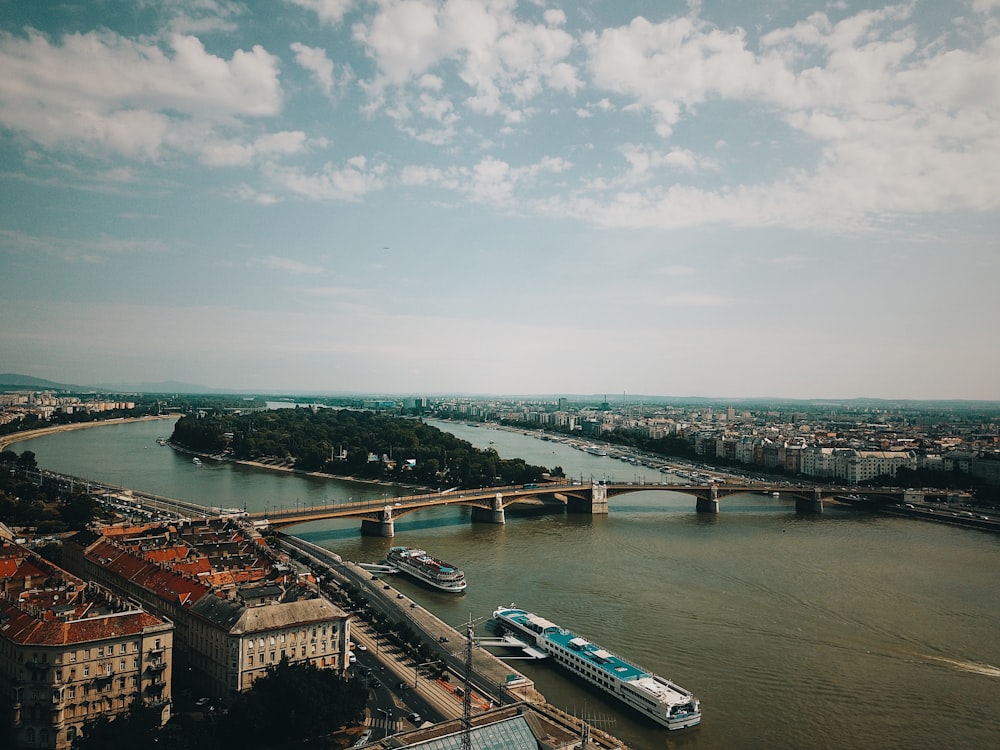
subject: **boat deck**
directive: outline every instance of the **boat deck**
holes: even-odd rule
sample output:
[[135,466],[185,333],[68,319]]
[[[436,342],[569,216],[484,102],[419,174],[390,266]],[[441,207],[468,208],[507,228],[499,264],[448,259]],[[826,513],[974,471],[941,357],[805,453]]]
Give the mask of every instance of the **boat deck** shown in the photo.
[[512,620],[524,625],[532,621],[536,626],[541,625],[543,629],[542,637],[576,654],[595,668],[612,676],[616,679],[642,688],[662,701],[672,704],[690,698],[690,693],[669,681],[650,673],[570,631],[522,610],[508,610],[503,613]]

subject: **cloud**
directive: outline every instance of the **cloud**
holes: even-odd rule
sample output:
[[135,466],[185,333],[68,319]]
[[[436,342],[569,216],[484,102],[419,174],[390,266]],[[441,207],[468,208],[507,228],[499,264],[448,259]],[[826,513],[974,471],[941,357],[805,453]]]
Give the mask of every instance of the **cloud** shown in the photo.
[[299,42],[294,42],[289,46],[295,54],[297,64],[310,73],[312,79],[329,99],[336,100],[353,77],[353,74],[349,66],[342,66],[340,76],[336,75],[333,61],[329,59],[325,50],[321,48],[307,46]]
[[228,60],[209,53],[196,37],[175,34],[169,37],[166,50],[149,42],[132,40],[110,32],[69,33],[54,43],[37,31],[29,31],[26,38],[0,33],[0,124],[47,148],[66,148],[94,155],[110,154],[154,162],[171,153],[201,154],[245,143],[231,135],[239,122],[272,116],[280,111],[282,101],[277,58],[258,45],[248,50],[236,50]]
[[264,267],[271,270],[297,275],[315,274],[322,273],[324,269],[319,266],[311,265],[289,258],[271,255],[263,258],[255,259],[254,264]]
[[128,239],[102,235],[92,239],[67,238],[52,236],[35,235],[9,230],[0,230],[0,253],[12,255],[18,254],[32,256],[48,256],[66,263],[103,264],[112,258],[136,255],[160,254],[167,251],[167,246],[161,240],[137,239]]
[[266,170],[266,174],[273,182],[284,190],[302,197],[315,200],[342,202],[357,202],[370,192],[380,189],[383,185],[386,168],[385,163],[372,163],[364,156],[351,157],[343,166],[338,166],[330,162],[326,163],[320,171],[308,174],[304,169],[274,165]]
[[331,26],[338,26],[354,4],[353,0],[286,0],[288,3],[316,13],[321,23]]
[[650,114],[660,137],[672,138],[679,123],[696,128],[702,104],[728,101],[768,112],[814,148],[815,162],[791,164],[770,181],[710,187],[650,180],[656,168],[671,167],[693,174],[720,165],[685,149],[656,150],[645,144],[622,150],[630,169],[616,179],[594,178],[573,195],[553,197],[548,204],[553,213],[591,219],[600,225],[672,228],[708,223],[760,226],[778,225],[848,232],[878,226],[883,219],[909,213],[995,210],[1000,204],[1000,45],[989,33],[962,49],[951,49],[936,39],[922,45],[912,19],[912,4],[859,12],[835,23],[819,12],[790,27],[772,30],[761,37],[758,50],[751,49],[742,29],[723,30],[693,15],[654,23],[639,17],[628,25],[583,35],[593,84],[625,100],[627,111]]
[[354,26],[354,36],[378,66],[378,76],[366,84],[374,110],[385,108],[389,90],[394,100],[409,98],[408,87],[428,74],[443,77],[445,70],[456,69],[451,84],[467,92],[462,103],[473,113],[492,116],[498,115],[510,122],[525,118],[525,105],[548,89],[573,94],[583,85],[576,70],[567,60],[574,46],[573,36],[559,26],[559,12],[546,13],[547,24],[532,24],[516,18],[516,0],[488,0],[482,3],[450,0],[441,3],[430,0],[386,0],[371,20]]
[[506,208],[516,206],[523,200],[518,198],[517,190],[538,184],[543,175],[561,173],[572,167],[568,161],[555,157],[545,157],[534,163],[519,167],[515,167],[504,161],[488,155],[472,166],[451,167],[445,169],[429,166],[411,165],[404,168],[400,176],[401,184],[410,186],[437,187],[464,193],[472,202]]

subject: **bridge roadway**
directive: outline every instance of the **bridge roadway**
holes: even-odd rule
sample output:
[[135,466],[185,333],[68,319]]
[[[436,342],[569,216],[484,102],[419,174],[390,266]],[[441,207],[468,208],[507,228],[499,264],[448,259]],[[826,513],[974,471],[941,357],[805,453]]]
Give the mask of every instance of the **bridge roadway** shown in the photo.
[[[823,500],[852,492],[852,488],[841,486],[794,486],[762,483],[746,484],[671,484],[599,483],[585,484],[575,482],[562,484],[544,483],[413,495],[404,497],[263,511],[248,514],[248,519],[260,526],[283,528],[303,523],[338,518],[357,518],[361,520],[361,534],[371,536],[394,537],[394,520],[412,512],[440,506],[462,505],[472,508],[472,522],[505,523],[504,509],[514,504],[563,505],[567,511],[594,514],[608,514],[608,498],[623,494],[641,491],[663,491],[694,495],[698,512],[718,513],[722,498],[741,493],[779,494],[795,499],[798,512],[823,512]],[[922,494],[898,488],[864,488],[864,496],[896,502],[922,500]]]

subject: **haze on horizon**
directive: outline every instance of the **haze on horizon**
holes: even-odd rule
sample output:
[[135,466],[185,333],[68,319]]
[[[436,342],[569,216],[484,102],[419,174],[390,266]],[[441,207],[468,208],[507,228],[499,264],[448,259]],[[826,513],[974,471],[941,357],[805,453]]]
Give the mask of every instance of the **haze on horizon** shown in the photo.
[[875,0],[562,2],[539,0],[203,0],[24,3],[0,2],[0,370],[78,384],[180,381],[216,388],[269,392],[648,394],[795,398],[1000,399],[1000,294],[1000,0],[884,4]]

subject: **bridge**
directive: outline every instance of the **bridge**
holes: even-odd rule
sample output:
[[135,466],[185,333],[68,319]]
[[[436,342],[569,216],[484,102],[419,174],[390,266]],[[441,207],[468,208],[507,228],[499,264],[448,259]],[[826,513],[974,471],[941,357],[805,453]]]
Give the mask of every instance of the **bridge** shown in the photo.
[[282,528],[304,523],[339,518],[360,518],[362,536],[394,537],[394,520],[410,513],[440,506],[466,506],[472,509],[471,522],[505,524],[505,508],[517,504],[562,507],[568,512],[608,515],[610,498],[632,492],[662,491],[686,494],[694,497],[696,511],[702,513],[719,513],[721,501],[733,495],[745,493],[776,494],[795,499],[797,512],[822,513],[824,500],[852,492],[863,492],[867,498],[896,502],[921,502],[924,494],[898,488],[851,488],[840,486],[795,486],[759,483],[749,484],[687,484],[583,483],[573,482],[561,484],[545,483],[465,490],[456,490],[394,498],[265,511],[248,514],[248,519],[260,526]]

